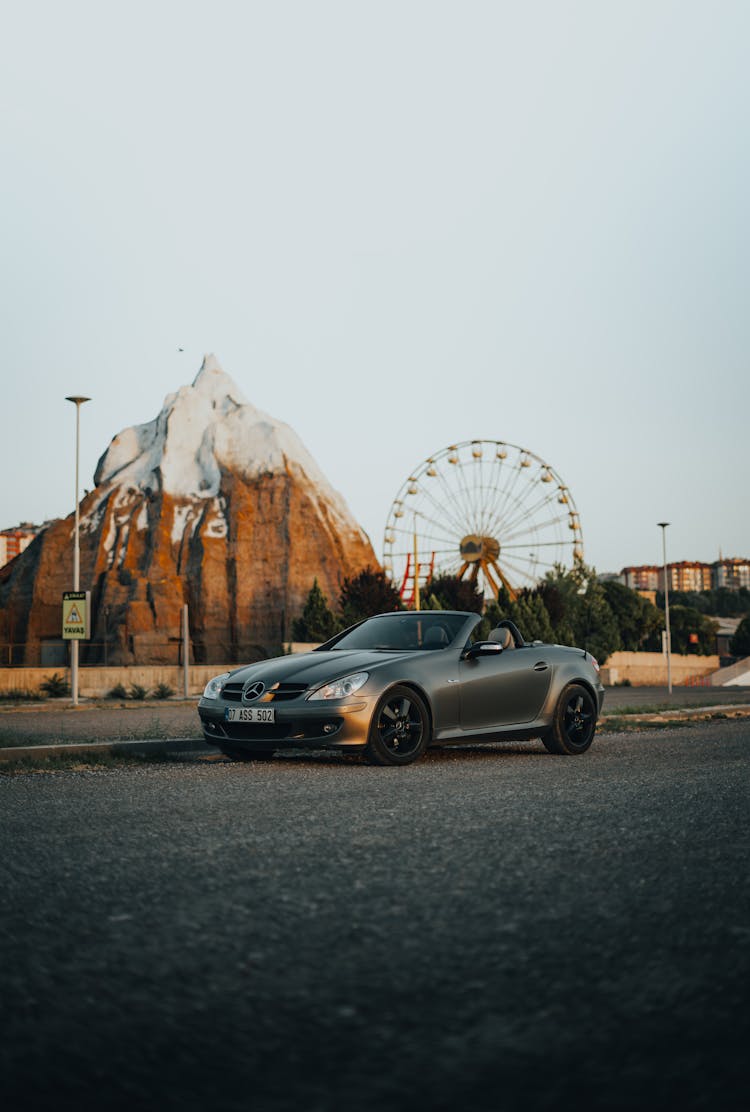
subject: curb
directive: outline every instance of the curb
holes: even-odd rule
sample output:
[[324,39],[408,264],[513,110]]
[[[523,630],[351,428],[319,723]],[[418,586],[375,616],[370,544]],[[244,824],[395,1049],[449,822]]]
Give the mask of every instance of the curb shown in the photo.
[[[42,759],[68,754],[72,755],[99,754],[128,755],[155,755],[178,752],[199,752],[205,755],[217,754],[221,751],[200,738],[174,739],[115,740],[107,742],[35,745],[0,748],[0,762],[33,758]],[[698,722],[714,717],[750,716],[750,704],[718,704],[701,707],[683,708],[652,713],[629,714],[625,713],[604,715],[599,718],[599,725],[614,728],[618,726],[648,726],[656,723],[694,719]]]
[[602,715],[598,720],[599,727],[605,725],[611,728],[621,725],[641,725],[645,726],[660,723],[680,721],[692,721],[701,722],[707,719],[720,718],[743,717],[750,715],[750,704],[717,704],[701,707],[682,708],[657,712],[625,713]]
[[599,721],[601,722],[613,719],[628,718],[659,718],[671,718],[690,717],[719,712],[739,712],[750,713],[750,704],[745,703],[737,704],[728,704],[713,704],[705,706],[677,708],[650,712],[646,710],[631,714],[625,711],[600,716]]
[[207,754],[220,752],[202,740],[190,738],[188,739],[170,739],[118,740],[107,742],[38,745],[0,748],[0,762],[31,758],[41,759],[69,754],[73,755],[98,754],[129,755],[155,755],[173,752],[201,752]]

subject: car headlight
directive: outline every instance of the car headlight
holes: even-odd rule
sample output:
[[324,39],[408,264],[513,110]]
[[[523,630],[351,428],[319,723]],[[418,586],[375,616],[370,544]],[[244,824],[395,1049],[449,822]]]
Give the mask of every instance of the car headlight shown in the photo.
[[365,672],[359,672],[323,685],[312,692],[308,697],[309,701],[338,699],[348,697],[360,689],[366,682],[369,674]]
[[203,692],[203,697],[207,699],[216,699],[220,697],[221,691],[227,678],[231,675],[228,671],[210,679],[206,685]]

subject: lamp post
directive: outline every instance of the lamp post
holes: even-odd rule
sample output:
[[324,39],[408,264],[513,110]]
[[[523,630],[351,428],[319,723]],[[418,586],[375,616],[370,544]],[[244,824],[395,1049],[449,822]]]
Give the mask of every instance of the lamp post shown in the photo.
[[421,606],[419,581],[419,565],[418,561],[419,557],[418,548],[417,523],[417,514],[415,511],[414,516],[413,551],[414,565],[414,608],[417,612]]
[[[75,515],[74,538],[73,581],[73,590],[77,593],[80,589],[80,558],[79,535],[79,457],[80,435],[80,406],[91,399],[84,396],[66,396],[66,399],[76,405],[76,436],[75,459]],[[73,706],[78,704],[78,640],[73,638],[71,646],[71,690]]]
[[668,569],[666,555],[666,528],[671,523],[665,522],[661,522],[657,524],[662,530],[663,552],[664,584],[666,635],[667,671],[669,695],[672,693],[671,660],[671,637],[669,611]]

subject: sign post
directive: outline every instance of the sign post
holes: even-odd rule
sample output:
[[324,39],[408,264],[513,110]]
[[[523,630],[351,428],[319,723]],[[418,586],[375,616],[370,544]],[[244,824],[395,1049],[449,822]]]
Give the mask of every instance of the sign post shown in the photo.
[[[79,487],[79,454],[80,432],[80,406],[91,399],[83,395],[66,396],[66,400],[76,405],[76,439],[75,462],[75,514],[73,564],[73,593],[78,593],[80,588],[79,513],[78,491]],[[78,704],[78,640],[83,639],[80,634],[74,633],[68,636],[72,640],[71,651],[71,689],[73,706]],[[72,628],[77,628],[79,623],[70,623]],[[86,631],[85,639],[90,635]],[[67,635],[63,631],[63,639]],[[65,628],[65,620],[62,627]]]
[[91,591],[70,591],[63,594],[62,631],[62,639],[73,640],[85,640],[89,638],[90,612],[90,605]]
[[77,647],[79,641],[89,639],[90,633],[91,591],[76,591],[63,592],[62,613],[62,638],[73,642],[72,649],[76,650],[71,671],[71,685],[74,704],[78,701]]

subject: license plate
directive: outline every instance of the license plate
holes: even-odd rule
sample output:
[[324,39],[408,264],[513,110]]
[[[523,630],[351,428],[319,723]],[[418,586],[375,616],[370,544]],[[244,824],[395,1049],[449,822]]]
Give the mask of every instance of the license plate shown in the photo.
[[271,707],[256,707],[252,708],[225,708],[225,720],[231,722],[242,722],[266,724],[271,724],[275,723],[275,709]]

